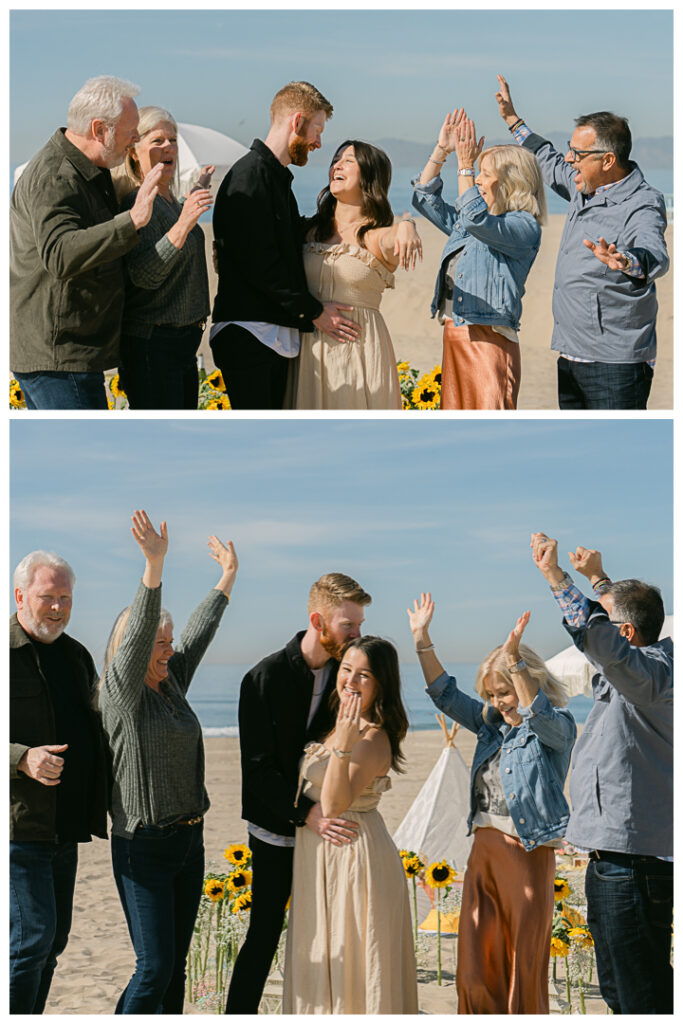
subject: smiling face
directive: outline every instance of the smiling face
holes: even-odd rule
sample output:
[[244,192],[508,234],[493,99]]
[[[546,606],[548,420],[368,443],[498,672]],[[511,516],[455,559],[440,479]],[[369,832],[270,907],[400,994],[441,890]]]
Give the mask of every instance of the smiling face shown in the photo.
[[154,689],[158,689],[159,683],[168,676],[168,661],[174,652],[173,645],[173,628],[170,622],[158,629],[149,665],[145,678],[145,682]]
[[62,634],[70,618],[72,603],[72,584],[70,574],[63,569],[54,568],[46,565],[38,565],[35,570],[30,583],[25,590],[15,589],[18,622],[31,637],[44,643],[52,643]]
[[[575,170],[574,184],[577,190],[591,196],[599,187],[612,180],[603,167],[605,160],[606,154],[587,153],[576,161],[569,150],[564,158]],[[587,125],[575,128],[570,141],[570,145],[573,149],[581,151],[589,151],[598,149],[595,129]]]
[[514,688],[502,674],[493,671],[484,679],[484,689],[486,698],[494,709],[498,710],[507,724],[512,725],[519,725],[522,719],[517,710],[519,701],[517,694]]
[[335,198],[353,199],[357,200],[362,197],[360,168],[356,158],[353,146],[348,146],[340,153],[336,157],[329,171],[330,191]]
[[479,191],[489,210],[491,210],[495,202],[498,190],[499,180],[491,161],[488,157],[484,157],[480,163],[480,169],[476,181]]
[[164,168],[160,182],[160,188],[168,188],[174,176],[178,157],[177,128],[171,122],[161,121],[145,134],[135,147],[136,154],[140,165],[140,169],[143,177],[158,163],[162,163]]
[[294,134],[289,143],[288,149],[291,163],[297,166],[304,166],[308,160],[309,153],[322,147],[321,137],[326,124],[327,116],[323,110],[319,110],[314,114],[302,119],[298,127],[298,132]]
[[113,127],[104,127],[104,137],[100,144],[100,153],[97,165],[111,169],[122,164],[130,148],[139,138],[137,130],[139,118],[137,104],[130,98],[123,98],[122,103],[122,110],[118,120]]
[[363,606],[348,600],[333,608],[327,608],[321,612],[313,614],[319,615],[321,623],[320,638],[321,645],[330,656],[338,659],[345,645],[351,640],[355,639],[361,635],[361,627],[365,617]]
[[338,671],[336,687],[340,698],[358,694],[360,698],[360,707],[361,715],[367,716],[374,704],[379,688],[377,680],[370,668],[368,657],[363,651],[357,648],[351,647],[344,654]]

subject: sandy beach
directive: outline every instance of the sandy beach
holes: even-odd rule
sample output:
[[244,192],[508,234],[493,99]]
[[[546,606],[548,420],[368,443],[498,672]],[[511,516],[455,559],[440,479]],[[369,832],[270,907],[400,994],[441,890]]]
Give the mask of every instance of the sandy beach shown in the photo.
[[[112,874],[108,842],[97,840],[81,846],[70,941],[58,964],[46,1010],[50,1014],[111,1014],[133,970],[134,957]],[[207,867],[225,871],[223,851],[229,843],[246,841],[246,829],[240,817],[240,776],[238,740],[234,738],[210,738],[206,740],[207,786],[212,805],[205,822]],[[390,833],[399,825],[444,747],[442,731],[409,732],[405,745],[407,768],[405,775],[392,775],[392,789],[382,797],[381,810]],[[437,985],[434,970],[420,970],[420,1013],[455,1013],[455,992],[449,967],[442,986]],[[455,743],[467,764],[471,762],[477,737],[460,729]],[[603,1013],[607,1010],[592,986],[587,1005],[588,1013]],[[561,1013],[561,1004],[551,990],[551,1010]],[[185,1012],[198,1013],[197,1009],[186,1003]],[[452,964],[451,952],[446,959]]]
[[[557,355],[550,348],[553,322],[551,306],[556,259],[565,218],[562,214],[551,215],[543,230],[540,250],[527,281],[520,334],[522,376],[518,409],[557,409],[556,367]],[[422,372],[429,371],[442,359],[442,329],[429,313],[440,256],[446,237],[423,218],[417,218],[418,228],[423,242],[424,259],[414,272],[397,271],[395,290],[385,292],[381,308],[392,338],[397,360],[407,361]],[[657,326],[658,356],[648,408],[654,410],[673,409],[673,265],[667,274],[656,282],[659,310]],[[211,225],[204,225],[211,297],[215,294],[217,283],[212,267],[211,250],[213,231]],[[206,330],[201,347],[207,369],[214,368]],[[669,254],[673,257],[673,224],[668,224],[666,238]]]

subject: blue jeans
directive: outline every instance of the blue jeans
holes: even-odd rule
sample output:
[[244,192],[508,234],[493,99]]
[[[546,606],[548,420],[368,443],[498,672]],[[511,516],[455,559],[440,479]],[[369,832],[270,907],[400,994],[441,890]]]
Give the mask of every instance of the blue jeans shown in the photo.
[[559,356],[557,364],[559,409],[603,409],[646,410],[654,371],[646,362],[632,364],[592,363],[577,363]]
[[154,409],[163,410],[186,409],[196,410],[198,402],[198,377],[196,354],[201,342],[202,330],[200,326],[191,325],[184,327],[155,327],[150,338],[140,338],[124,332],[121,339],[121,349],[119,369],[121,385],[126,393],[131,409]]
[[182,1014],[185,984],[185,966],[203,886],[204,874],[203,824],[198,825],[140,826],[130,840],[114,835],[111,840],[114,875],[136,957],[135,972],[119,999],[115,1012],[119,1014]]
[[71,926],[73,898],[78,858],[77,843],[57,843],[46,841],[10,842],[10,1013],[39,1014],[43,1012],[58,957],[66,947]]
[[601,851],[597,860],[592,853],[586,874],[587,921],[594,940],[599,982],[602,996],[614,1013],[647,1014],[673,1014],[673,970],[670,963],[673,904],[673,864],[650,857],[642,857]]
[[23,391],[28,409],[47,410],[107,410],[108,406],[103,373],[79,373],[46,371],[42,372],[16,374],[15,376]]

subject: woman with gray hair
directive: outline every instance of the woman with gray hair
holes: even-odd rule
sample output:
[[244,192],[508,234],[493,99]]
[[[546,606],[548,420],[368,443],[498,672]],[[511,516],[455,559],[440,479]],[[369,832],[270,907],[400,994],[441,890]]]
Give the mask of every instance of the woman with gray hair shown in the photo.
[[140,243],[125,257],[126,285],[119,368],[121,383],[132,409],[197,409],[198,381],[196,355],[210,308],[204,234],[198,223],[200,217],[213,203],[209,186],[214,167],[208,166],[203,169],[196,187],[181,202],[176,198],[178,175],[178,131],[176,122],[169,112],[155,105],[139,109],[138,141],[129,151],[124,163],[113,175],[116,192],[123,211],[133,207],[140,186],[152,169],[160,164],[162,169],[150,222],[139,231]]
[[559,845],[570,817],[563,789],[577,730],[561,686],[535,652],[519,643],[531,613],[523,613],[505,641],[484,659],[477,674],[475,687],[480,699],[466,695],[438,661],[428,630],[435,609],[430,593],[423,594],[407,612],[428,694],[441,711],[478,736],[471,771],[471,808],[467,827],[475,835],[465,874],[459,928],[456,982],[459,1014],[549,1014],[548,965],[554,903],[555,847]]
[[99,703],[112,758],[113,784],[111,801],[113,870],[136,957],[136,970],[118,1002],[115,1013],[182,1013],[185,982],[185,963],[202,890],[204,871],[203,818],[210,804],[204,784],[204,751],[200,724],[186,697],[191,680],[217,629],[231,593],[239,564],[231,542],[225,545],[215,536],[208,537],[209,554],[222,567],[220,580],[190,617],[175,650],[171,616],[161,608],[161,576],[168,543],[165,521],[156,533],[145,511],[135,511],[132,518],[132,534],[146,558],[145,570],[133,604],[118,616],[108,642],[102,674]]
[[[541,226],[546,221],[546,203],[540,170],[534,156],[517,145],[495,146],[483,151],[484,138],[476,140],[475,126],[462,109],[456,109],[444,119],[435,148],[414,187],[413,205],[449,238],[442,254],[431,311],[444,324],[441,409],[516,409],[521,377],[521,364],[518,337],[525,283],[540,246]],[[441,170],[449,154],[455,151],[458,161],[458,196],[452,206],[444,200]],[[475,179],[477,159],[480,171]]]

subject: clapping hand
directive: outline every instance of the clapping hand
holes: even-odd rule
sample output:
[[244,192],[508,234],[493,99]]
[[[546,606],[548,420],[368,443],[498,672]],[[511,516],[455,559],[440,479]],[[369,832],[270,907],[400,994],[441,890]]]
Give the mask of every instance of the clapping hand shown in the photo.
[[459,122],[455,150],[460,168],[474,168],[477,161],[484,147],[484,135],[480,138],[478,144],[476,140],[476,131],[474,122],[461,111],[462,117]]
[[135,510],[131,518],[132,523],[131,530],[134,538],[140,547],[147,561],[151,563],[163,563],[168,547],[168,540],[167,525],[165,521],[161,522],[159,534],[155,530],[145,510]]
[[583,244],[592,251],[593,255],[602,263],[612,270],[624,272],[630,265],[630,261],[628,257],[617,251],[614,243],[608,245],[603,237],[600,237],[597,244],[587,239],[583,239]]
[[514,123],[518,118],[511,97],[508,83],[502,75],[497,75],[499,86],[498,91],[494,94],[498,104],[500,116],[509,124]]
[[523,615],[519,617],[515,626],[502,646],[503,653],[513,658],[515,662],[519,660],[519,647],[522,636],[530,618],[530,611],[526,611]]
[[464,108],[455,108],[452,113],[447,114],[438,136],[438,145],[446,154],[454,152],[460,131],[460,124],[465,115]]
[[568,556],[571,564],[574,569],[585,576],[590,580],[596,579],[597,580],[606,578],[603,568],[601,554],[599,551],[578,546],[575,552],[569,552]]
[[203,167],[198,179],[197,185],[194,188],[206,189],[210,189],[212,175],[215,171],[215,165],[208,165]]

